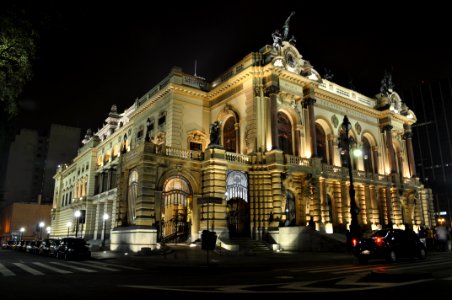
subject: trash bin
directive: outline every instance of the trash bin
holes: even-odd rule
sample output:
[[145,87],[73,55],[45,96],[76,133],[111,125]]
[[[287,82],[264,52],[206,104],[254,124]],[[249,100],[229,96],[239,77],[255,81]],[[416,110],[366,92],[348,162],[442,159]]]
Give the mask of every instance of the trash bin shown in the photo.
[[215,248],[217,236],[215,232],[212,232],[208,230],[204,230],[202,231],[201,240],[201,248],[204,250],[214,250]]

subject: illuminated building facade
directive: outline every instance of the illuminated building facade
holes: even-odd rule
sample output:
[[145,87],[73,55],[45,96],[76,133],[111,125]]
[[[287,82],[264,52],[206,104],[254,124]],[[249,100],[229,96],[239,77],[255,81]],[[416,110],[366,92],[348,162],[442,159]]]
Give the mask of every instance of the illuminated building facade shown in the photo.
[[[143,247],[155,248],[159,241],[197,240],[204,229],[214,230],[223,242],[235,236],[245,236],[255,239],[271,237],[285,249],[298,249],[297,240],[311,219],[320,232],[344,232],[351,223],[348,166],[344,165],[343,149],[338,146],[342,120],[346,114],[352,125],[349,138],[355,153],[351,163],[357,205],[359,209],[358,221],[362,228],[398,227],[426,225],[435,226],[431,190],[425,188],[416,176],[410,126],[416,122],[416,116],[402,101],[386,77],[378,96],[371,98],[322,78],[302,56],[284,30],[284,36],[274,33],[274,44],[265,46],[258,52],[249,54],[211,83],[174,67],[167,77],[120,114],[113,105],[102,129],[95,133],[88,132],[78,153],[71,164],[60,166],[55,176],[55,188],[52,215],[52,236],[65,236],[77,232],[87,239],[101,239],[106,223],[106,235],[112,250],[138,251]],[[74,219],[75,210],[83,210],[83,222]],[[102,216],[106,213],[111,216],[104,224]]]

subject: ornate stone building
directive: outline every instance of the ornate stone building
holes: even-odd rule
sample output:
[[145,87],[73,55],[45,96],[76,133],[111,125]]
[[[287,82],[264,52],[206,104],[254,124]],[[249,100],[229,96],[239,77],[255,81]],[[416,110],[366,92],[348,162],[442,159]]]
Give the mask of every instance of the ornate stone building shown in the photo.
[[[176,68],[164,79],[122,113],[113,105],[102,129],[95,133],[88,132],[78,153],[70,165],[61,166],[54,177],[56,181],[52,214],[52,236],[77,235],[89,239],[111,239],[111,249],[138,251],[143,247],[155,247],[158,241],[197,240],[203,229],[215,230],[222,241],[238,235],[262,240],[270,235],[285,249],[298,249],[297,240],[309,221],[313,221],[318,230],[328,233],[345,232],[351,222],[348,167],[352,168],[352,180],[356,192],[355,201],[359,211],[357,218],[362,228],[376,228],[391,226],[402,228],[408,223],[416,229],[418,225],[434,226],[432,195],[416,178],[410,127],[417,119],[392,89],[389,76],[384,79],[380,93],[371,98],[321,78],[310,63],[302,57],[284,28],[284,35],[273,33],[274,44],[249,54],[212,82],[187,74]],[[349,136],[345,137],[342,124],[345,115],[350,121]],[[338,142],[341,137],[348,139],[353,149],[342,149]],[[356,153],[348,164],[347,151]],[[82,217],[74,218],[75,210],[82,210]],[[103,222],[104,213],[111,217]]]

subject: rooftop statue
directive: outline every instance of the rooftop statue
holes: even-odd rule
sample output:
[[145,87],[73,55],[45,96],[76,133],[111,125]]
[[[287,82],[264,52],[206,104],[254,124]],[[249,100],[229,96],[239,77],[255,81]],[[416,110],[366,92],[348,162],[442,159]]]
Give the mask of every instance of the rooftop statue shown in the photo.
[[392,81],[392,76],[389,72],[385,72],[383,79],[381,80],[381,84],[380,91],[384,96],[388,96],[389,94],[393,92],[394,85]]
[[292,11],[288,18],[286,20],[283,27],[283,41],[287,41],[288,40],[289,32],[289,23],[291,18],[295,13],[296,12]]
[[273,43],[273,48],[277,50],[281,49],[283,40],[284,41],[288,41],[291,45],[295,45],[296,41],[296,39],[294,35],[293,35],[289,37],[289,26],[290,20],[296,12],[292,11],[288,18],[286,20],[282,28],[282,31],[283,29],[282,35],[278,29],[276,30],[272,33]]
[[281,35],[279,31],[280,30],[274,30],[276,31],[272,33],[273,42],[273,46],[275,49],[279,49],[281,47],[282,39]]

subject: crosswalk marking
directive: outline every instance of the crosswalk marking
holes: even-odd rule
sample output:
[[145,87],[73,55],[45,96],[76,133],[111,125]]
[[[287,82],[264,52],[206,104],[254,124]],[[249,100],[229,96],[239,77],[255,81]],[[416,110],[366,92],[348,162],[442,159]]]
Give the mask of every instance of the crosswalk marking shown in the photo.
[[41,267],[58,273],[63,274],[70,274],[74,272],[64,270],[47,265],[39,262],[34,262],[33,264],[37,265]]
[[79,271],[92,273],[97,272],[99,271],[95,270],[84,268],[79,267],[67,264],[65,264],[57,262],[50,262],[50,263],[61,266],[74,269]]
[[0,262],[0,273],[4,275],[5,276],[15,276],[15,273],[14,273],[8,269],[2,264]]
[[119,271],[119,269],[116,269],[104,266],[98,265],[93,265],[89,263],[75,262],[70,262],[70,264],[74,264],[84,266],[90,267],[94,267],[102,270],[111,271]]
[[15,263],[13,264],[20,268],[34,275],[43,275],[45,274],[37,270],[30,267],[29,266],[22,263]]

